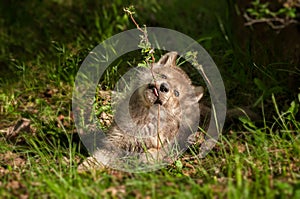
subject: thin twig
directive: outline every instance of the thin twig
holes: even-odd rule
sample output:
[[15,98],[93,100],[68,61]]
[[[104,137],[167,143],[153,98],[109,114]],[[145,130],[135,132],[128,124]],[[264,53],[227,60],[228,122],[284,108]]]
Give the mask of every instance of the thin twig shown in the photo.
[[[159,145],[161,142],[159,131],[160,129],[160,104],[158,104],[158,114],[157,129],[157,151],[159,150]],[[159,156],[157,152],[157,160],[158,160]]]
[[[150,48],[148,55],[149,54],[150,54],[152,59],[152,63],[156,62],[155,61],[154,53],[154,49],[151,47],[151,43],[150,43],[148,38],[148,34],[146,30],[146,25],[145,28],[144,26],[145,30],[142,29],[136,21],[133,16],[134,12],[130,11],[129,8],[124,8],[124,12],[126,12],[130,17],[132,21],[135,25],[137,29],[143,33],[143,37],[142,37],[145,41],[146,44],[149,44]],[[149,64],[151,68],[151,74],[155,84],[156,85],[155,77],[153,71],[153,64],[150,65],[147,59],[146,61],[148,66]]]
[[[149,41],[147,31],[142,29],[136,21],[133,16],[134,12],[130,11],[128,8],[124,8],[124,11],[128,14],[129,14],[130,17],[133,23],[134,23],[138,30],[142,32],[144,37],[143,37],[145,40],[146,44],[150,44],[150,49],[149,53],[151,56],[153,63],[155,62],[154,51],[154,50],[155,49],[151,48],[151,43]],[[146,26],[145,27],[146,29]]]

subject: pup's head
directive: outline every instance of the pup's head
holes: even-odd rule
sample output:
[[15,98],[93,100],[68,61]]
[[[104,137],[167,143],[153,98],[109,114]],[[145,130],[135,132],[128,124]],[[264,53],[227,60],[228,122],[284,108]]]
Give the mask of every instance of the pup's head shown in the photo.
[[174,107],[178,107],[191,104],[196,103],[202,98],[203,94],[203,87],[196,87],[191,84],[191,80],[189,78],[183,70],[176,66],[177,52],[169,52],[162,57],[158,62],[153,64],[152,71],[149,75],[154,76],[148,84],[144,85],[140,91],[148,107],[160,105],[166,108],[171,109]]

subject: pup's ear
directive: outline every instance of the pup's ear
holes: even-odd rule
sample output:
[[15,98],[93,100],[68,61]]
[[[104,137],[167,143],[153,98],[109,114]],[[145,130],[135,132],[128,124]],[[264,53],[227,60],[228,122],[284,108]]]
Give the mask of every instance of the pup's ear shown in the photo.
[[204,93],[204,88],[201,86],[196,86],[198,87],[194,87],[195,95],[197,101],[199,102],[202,97],[203,97]]
[[161,66],[165,66],[169,67],[177,65],[176,64],[176,60],[178,53],[174,51],[167,53],[163,56],[160,59],[157,63],[161,65]]

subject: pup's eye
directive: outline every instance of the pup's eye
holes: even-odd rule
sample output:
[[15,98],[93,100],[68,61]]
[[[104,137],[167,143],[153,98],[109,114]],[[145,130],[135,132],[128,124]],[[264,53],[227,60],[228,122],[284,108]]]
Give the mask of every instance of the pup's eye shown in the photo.
[[180,93],[178,92],[180,91],[174,90],[174,95],[177,97],[179,97]]
[[167,79],[167,76],[163,74],[161,74],[160,77],[164,79]]

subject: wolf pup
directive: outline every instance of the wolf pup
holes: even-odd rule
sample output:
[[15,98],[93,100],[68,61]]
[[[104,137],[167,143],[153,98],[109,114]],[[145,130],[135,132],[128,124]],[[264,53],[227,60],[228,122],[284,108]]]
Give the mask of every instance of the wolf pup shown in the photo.
[[101,142],[93,154],[96,159],[104,165],[114,167],[115,164],[134,159],[143,164],[152,164],[156,162],[163,162],[178,157],[179,152],[187,147],[187,140],[189,136],[197,130],[200,115],[198,102],[203,97],[203,86],[196,87],[192,85],[191,81],[185,72],[176,65],[177,52],[169,52],[162,57],[157,63],[153,63],[151,69],[139,67],[136,71],[135,78],[130,82],[129,91],[124,92],[122,99],[118,100],[113,123],[105,138]]

